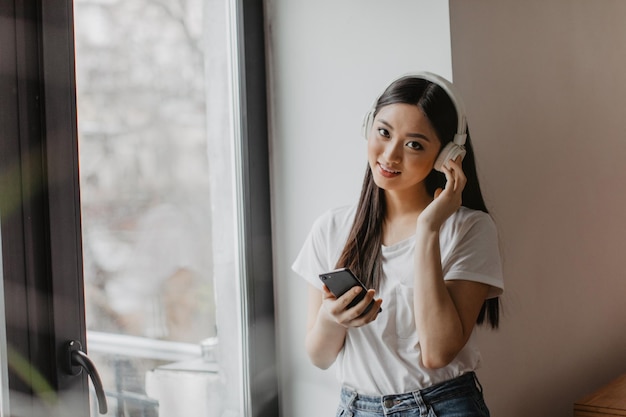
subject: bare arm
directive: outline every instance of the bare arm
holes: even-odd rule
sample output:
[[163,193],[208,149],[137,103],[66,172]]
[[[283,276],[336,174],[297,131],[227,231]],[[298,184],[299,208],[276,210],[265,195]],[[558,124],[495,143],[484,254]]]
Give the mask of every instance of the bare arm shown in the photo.
[[362,326],[374,320],[377,316],[382,300],[375,300],[375,304],[367,314],[361,315],[374,297],[374,291],[369,289],[363,300],[347,311],[346,307],[358,293],[360,289],[354,288],[339,298],[335,298],[326,287],[321,291],[309,284],[308,297],[307,331],[305,344],[307,352],[313,364],[322,369],[326,369],[332,365],[343,347],[348,328]]
[[416,250],[415,262],[417,271],[414,292],[415,317],[422,353],[422,360],[425,366],[431,368],[439,368],[448,365],[466,344],[473,330],[477,317],[489,290],[489,286],[481,283],[460,280],[448,281],[443,280],[439,250],[439,239],[438,232],[423,231],[418,233],[418,244]]
[[441,264],[439,233],[442,223],[461,206],[461,196],[466,180],[459,161],[450,161],[450,169],[446,169],[447,184],[445,190],[438,190],[434,201],[418,216],[416,236],[414,294],[415,317],[422,353],[422,360],[425,366],[431,368],[439,368],[448,365],[466,344],[472,332],[478,315],[489,290],[489,286],[481,283],[459,280],[444,282]]

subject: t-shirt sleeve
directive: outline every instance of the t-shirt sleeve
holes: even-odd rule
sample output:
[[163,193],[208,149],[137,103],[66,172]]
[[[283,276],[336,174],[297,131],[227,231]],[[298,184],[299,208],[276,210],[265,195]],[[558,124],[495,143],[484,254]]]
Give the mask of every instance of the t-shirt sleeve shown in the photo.
[[315,221],[303,245],[292,266],[292,270],[318,289],[322,290],[322,283],[319,278],[319,274],[334,270],[338,255],[331,253],[330,237],[332,220],[328,212]]
[[493,298],[503,294],[504,285],[500,252],[496,225],[488,214],[480,212],[476,212],[459,226],[450,251],[442,261],[444,280],[467,280],[489,284],[491,288],[487,298]]

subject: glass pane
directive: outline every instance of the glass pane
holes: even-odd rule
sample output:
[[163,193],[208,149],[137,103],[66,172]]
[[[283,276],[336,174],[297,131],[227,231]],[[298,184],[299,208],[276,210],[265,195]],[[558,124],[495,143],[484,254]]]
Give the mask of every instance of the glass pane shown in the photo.
[[[227,349],[223,346],[239,346],[238,302],[221,305],[218,301],[237,300],[234,202],[230,97],[227,0],[140,0],[129,2],[117,0],[75,0],[75,21],[82,227],[88,349],[103,379],[111,416],[241,416],[238,389],[240,382],[240,349]],[[97,416],[97,407],[92,400],[92,416]],[[236,314],[224,313],[233,307]],[[217,328],[225,330],[217,338]]]

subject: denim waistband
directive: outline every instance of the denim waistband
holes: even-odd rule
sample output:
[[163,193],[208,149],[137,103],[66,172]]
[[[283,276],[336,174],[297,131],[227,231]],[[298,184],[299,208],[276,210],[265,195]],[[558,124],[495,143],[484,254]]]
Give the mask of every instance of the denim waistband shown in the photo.
[[390,413],[417,408],[425,412],[428,405],[447,399],[458,396],[477,391],[482,392],[482,387],[478,381],[474,372],[469,372],[460,376],[444,382],[416,391],[400,394],[377,396],[366,395],[360,394],[347,387],[342,387],[341,396],[342,403],[348,408],[352,407],[359,410],[370,411],[376,413]]

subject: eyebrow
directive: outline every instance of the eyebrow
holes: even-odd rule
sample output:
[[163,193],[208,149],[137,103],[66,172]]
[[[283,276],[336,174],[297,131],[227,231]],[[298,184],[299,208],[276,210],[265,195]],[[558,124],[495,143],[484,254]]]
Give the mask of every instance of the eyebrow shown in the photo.
[[[429,142],[431,142],[430,138],[429,138],[423,134],[419,133],[409,133],[405,136],[413,138],[420,138],[425,140]],[[393,130],[393,126],[389,123],[382,119],[378,119],[378,121]]]

